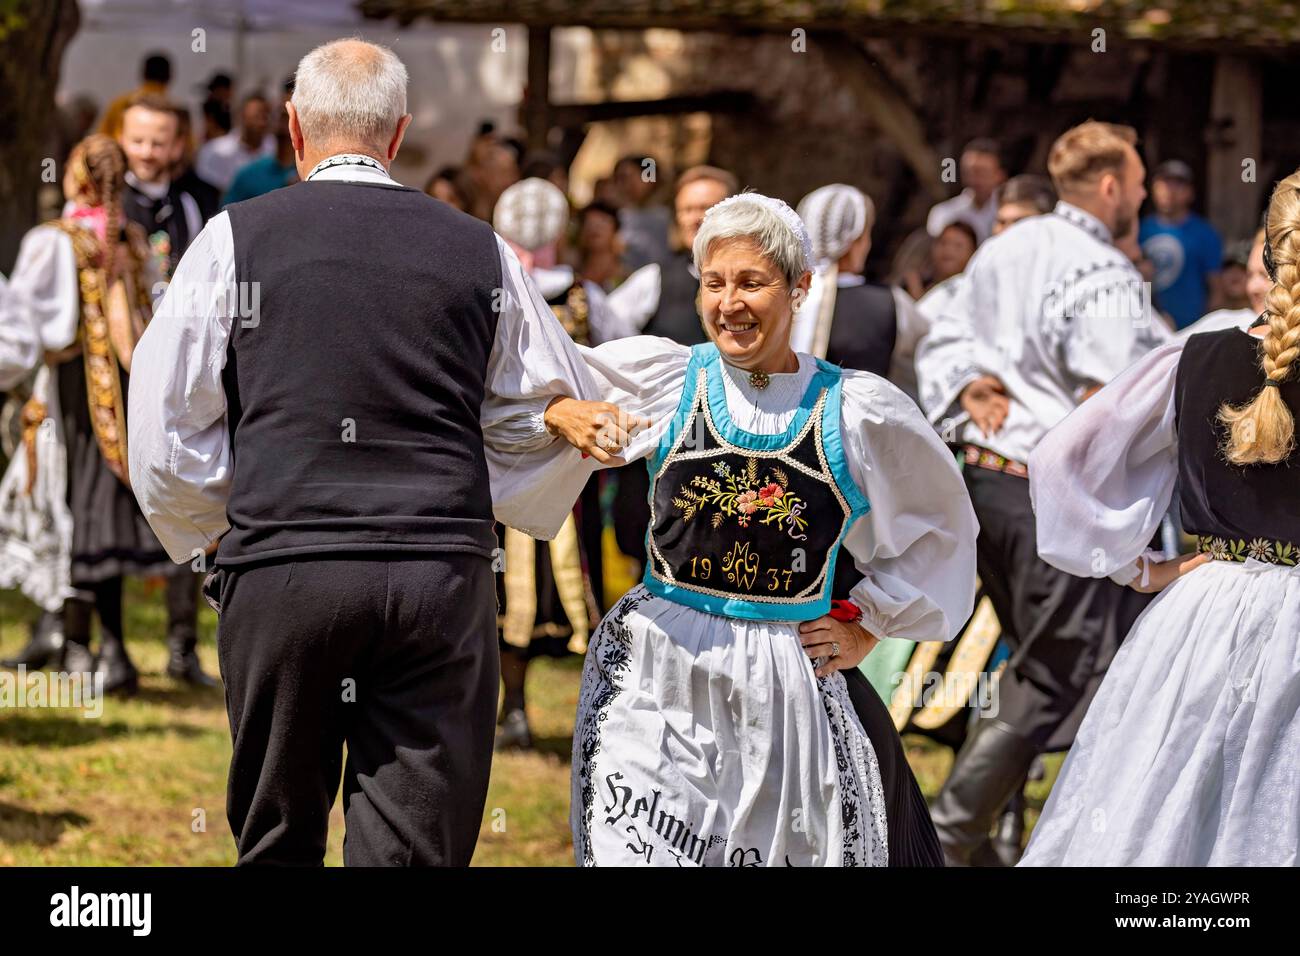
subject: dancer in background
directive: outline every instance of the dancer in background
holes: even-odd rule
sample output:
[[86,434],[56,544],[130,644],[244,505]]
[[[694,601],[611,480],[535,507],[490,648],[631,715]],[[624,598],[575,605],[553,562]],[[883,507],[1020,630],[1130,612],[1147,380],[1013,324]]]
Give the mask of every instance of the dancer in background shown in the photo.
[[[584,488],[576,513],[566,517],[555,539],[543,543],[514,528],[499,526],[504,558],[498,585],[501,596],[501,668],[504,696],[496,749],[532,747],[532,737],[526,710],[525,684],[529,660],[559,644],[574,654],[586,653],[588,635],[600,615],[596,602],[602,525],[599,496],[599,475],[592,475]],[[570,337],[584,347],[600,342],[609,319],[604,293],[595,283],[578,279],[573,268],[557,263],[558,244],[568,226],[569,206],[563,191],[544,179],[530,178],[511,185],[501,194],[494,211],[494,230],[508,243]]]
[[[122,605],[123,575],[165,573],[172,566],[136,504],[128,483],[126,436],[127,377],[136,343],[151,315],[149,292],[158,277],[143,232],[122,214],[127,159],[118,143],[97,133],[80,143],[70,156],[64,186],[69,209],[62,219],[35,228],[25,237],[13,275],[14,308],[24,309],[38,330],[49,368],[49,403],[32,413],[32,422],[58,414],[55,424],[35,424],[36,431],[57,429],[66,447],[66,513],[56,491],[60,476],[43,468],[58,468],[57,452],[27,458],[36,468],[25,477],[42,496],[24,507],[44,505],[51,513],[49,526],[25,525],[42,531],[31,572],[50,579],[42,587],[50,593],[47,609],[63,591],[59,535],[70,535],[66,545],[72,595],[63,604],[64,669],[102,672],[105,692],[135,692],[139,677],[124,644]],[[25,648],[17,662],[37,667],[55,655],[55,649],[48,644]],[[93,663],[89,651],[92,611],[99,617],[101,644]],[[11,526],[6,532],[21,535],[23,526]],[[20,490],[7,480],[8,492]]]
[[1003,863],[988,842],[994,817],[1022,784],[1033,759],[1079,718],[1137,611],[1123,589],[1111,582],[1072,576],[1044,563],[1036,554],[1026,461],[1041,437],[1095,390],[1163,340],[1165,326],[1145,306],[1140,276],[1111,240],[1129,229],[1145,196],[1143,166],[1130,128],[1089,121],[1062,134],[1050,150],[1048,165],[1060,199],[1052,214],[1027,219],[981,246],[948,309],[936,321],[917,358],[922,400],[931,418],[963,448],[966,482],[980,524],[979,571],[1012,654],[997,686],[997,712],[983,715],[959,752],[948,780],[931,809],[949,864]]
[[845,368],[869,371],[887,378],[914,398],[917,390],[913,364],[915,349],[928,330],[912,299],[901,289],[868,282],[862,275],[871,247],[871,233],[875,220],[875,208],[870,198],[856,188],[845,184],[832,184],[813,191],[799,203],[798,212],[808,228],[813,243],[814,271],[807,302],[797,314],[791,344],[793,349],[815,355]]
[[[1029,844],[1023,865],[1166,866],[1294,866],[1300,864],[1300,804],[1297,800],[1296,759],[1300,747],[1300,489],[1296,482],[1295,413],[1300,407],[1300,386],[1293,373],[1300,355],[1300,176],[1298,171],[1277,185],[1268,208],[1265,258],[1273,283],[1262,322],[1248,332],[1230,327],[1164,346],[1141,360],[1053,429],[1032,453],[1030,467],[1039,554],[1070,574],[1114,577],[1144,591],[1160,591],[1121,648],[1088,711]],[[1177,487],[1185,529],[1197,537],[1197,554],[1155,562],[1145,550]]]

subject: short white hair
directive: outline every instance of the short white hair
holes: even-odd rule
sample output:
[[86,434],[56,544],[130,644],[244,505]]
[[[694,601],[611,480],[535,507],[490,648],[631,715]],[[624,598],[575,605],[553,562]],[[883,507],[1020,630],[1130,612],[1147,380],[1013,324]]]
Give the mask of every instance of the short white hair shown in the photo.
[[750,192],[737,194],[712,207],[706,214],[694,241],[692,250],[695,268],[702,273],[705,258],[714,244],[731,240],[746,240],[756,245],[762,255],[780,270],[792,289],[810,266],[810,245],[804,225],[785,203],[760,194]]
[[292,102],[305,138],[315,144],[340,143],[364,143],[379,147],[386,146],[406,112],[408,73],[402,61],[388,48],[356,38],[333,40],[314,49],[300,60],[295,76]]

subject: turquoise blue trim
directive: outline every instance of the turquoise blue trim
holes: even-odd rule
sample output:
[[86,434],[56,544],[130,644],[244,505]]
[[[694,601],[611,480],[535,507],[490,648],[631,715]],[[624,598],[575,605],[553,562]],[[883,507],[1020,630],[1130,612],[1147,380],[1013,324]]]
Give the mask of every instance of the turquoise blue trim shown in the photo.
[[753,433],[740,428],[731,419],[726,401],[720,355],[714,344],[695,347],[708,350],[705,354],[708,399],[712,418],[720,436],[733,445],[752,451],[768,451],[785,447],[804,427],[822,389],[830,386],[838,376],[838,369],[829,365],[830,372],[819,362],[819,372],[814,375],[785,432],[770,435]]
[[651,493],[653,495],[653,479],[669,453],[675,445],[689,417],[695,403],[699,367],[707,362],[707,351],[711,349],[716,354],[716,347],[709,343],[692,347],[686,370],[682,395],[677,408],[666,432],[661,437],[653,454],[647,458],[647,465],[652,482]]
[[687,368],[687,381],[673,421],[648,464],[651,480],[649,495],[654,495],[654,478],[676,443],[696,403],[696,382],[701,366],[706,370],[707,397],[715,427],[727,442],[749,451],[770,451],[786,448],[805,425],[823,387],[828,391],[821,424],[822,446],[832,477],[849,506],[851,513],[828,558],[826,575],[819,595],[797,603],[772,603],[711,595],[662,581],[653,574],[654,559],[650,543],[650,528],[646,532],[647,562],[642,582],[652,594],[685,606],[724,617],[747,620],[806,621],[829,613],[837,558],[845,536],[856,521],[870,511],[870,503],[856,485],[846,462],[841,432],[842,371],[835,365],[817,359],[818,368],[786,432],[774,435],[758,435],[735,426],[727,410],[719,350],[711,343],[694,346]]
[[[830,585],[824,582],[821,596],[797,603],[764,603],[705,594],[661,581],[653,576],[648,568],[642,582],[649,592],[670,601],[712,614],[735,619],[773,621],[806,621],[828,614],[831,606]],[[828,567],[828,574],[833,574],[833,562]]]

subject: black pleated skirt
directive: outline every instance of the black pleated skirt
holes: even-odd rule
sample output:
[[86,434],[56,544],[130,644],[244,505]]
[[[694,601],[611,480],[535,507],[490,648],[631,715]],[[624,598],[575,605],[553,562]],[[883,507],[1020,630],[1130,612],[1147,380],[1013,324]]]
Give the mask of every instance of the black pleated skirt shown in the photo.
[[892,867],[944,867],[943,855],[926,801],[908,763],[902,742],[888,709],[879,695],[859,669],[850,668],[843,671],[852,704],[877,756],[886,805],[888,865]]
[[[74,524],[71,554],[71,582],[74,587],[85,587],[125,574],[151,575],[167,573],[174,567],[139,508],[132,490],[112,473],[102,458],[91,422],[83,358],[79,356],[58,366],[57,372],[61,417],[67,449],[67,500]],[[124,397],[126,393],[126,375],[122,375]]]

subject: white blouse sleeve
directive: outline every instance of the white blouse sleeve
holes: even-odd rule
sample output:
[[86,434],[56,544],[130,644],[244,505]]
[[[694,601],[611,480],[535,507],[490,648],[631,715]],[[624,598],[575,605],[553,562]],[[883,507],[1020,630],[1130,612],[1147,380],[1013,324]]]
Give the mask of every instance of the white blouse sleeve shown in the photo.
[[665,433],[681,400],[691,349],[666,338],[651,336],[634,336],[613,341],[593,349],[583,349],[583,355],[597,384],[601,400],[616,405],[627,412],[650,420],[651,425],[634,436],[621,457],[628,463],[650,456]]
[[[655,425],[636,436],[621,457],[630,463],[652,452],[659,433],[671,418],[680,397],[690,350],[669,340],[655,337],[632,337],[591,348],[570,345],[584,362],[581,377],[575,370],[565,373],[590,384],[569,397],[610,402],[630,413],[651,419]],[[521,451],[487,445],[496,518],[504,524],[544,541],[554,538],[592,473],[603,466],[560,439],[549,439],[546,446]]]
[[864,579],[851,590],[851,599],[863,612],[862,625],[878,637],[944,642],[954,638],[971,613],[976,589],[975,545],[978,527],[964,482],[954,458],[913,402],[899,389],[878,377],[864,372],[850,372],[844,378],[841,429],[851,474],[870,504],[870,511],[853,525],[844,541]]
[[1050,564],[1076,576],[1109,577],[1126,584],[1137,575],[1136,559],[1145,551],[1169,505],[1177,473],[1175,383],[1183,342],[1165,345],[1147,354],[1084,402],[1054,428],[1037,445],[1029,459],[1030,491],[1036,517],[1038,554]]
[[606,340],[639,335],[658,307],[660,299],[662,270],[659,264],[652,263],[637,270],[609,294],[607,300],[610,311],[610,319]]
[[37,330],[42,350],[56,351],[66,348],[76,340],[80,316],[80,293],[75,254],[71,239],[59,229],[51,226],[40,226],[29,231],[23,239],[10,281],[9,294],[10,299],[9,310],[23,310],[31,327]]
[[226,511],[233,465],[222,374],[238,296],[233,239],[228,215],[222,212],[210,221],[185,252],[134,353],[128,391],[128,449],[132,489],[146,518],[173,561],[183,564],[229,530]]
[[915,367],[921,404],[930,421],[937,425],[950,414],[955,424],[965,419],[965,414],[956,404],[963,389],[982,374],[975,358],[979,346],[970,326],[970,314],[974,307],[974,285],[969,275],[952,279],[955,286],[950,293],[923,306],[930,323],[925,336],[918,344],[915,355]]
[[5,281],[0,275],[0,390],[6,390],[15,386],[40,363],[42,351],[38,332],[25,309],[16,307]]
[[593,469],[576,448],[548,433],[543,418],[546,407],[556,396],[597,401],[599,393],[577,346],[567,334],[510,247],[497,236],[502,278],[501,296],[495,336],[488,363],[485,398],[479,411],[496,520],[536,538],[549,541],[556,536]]

